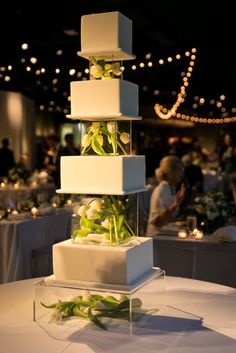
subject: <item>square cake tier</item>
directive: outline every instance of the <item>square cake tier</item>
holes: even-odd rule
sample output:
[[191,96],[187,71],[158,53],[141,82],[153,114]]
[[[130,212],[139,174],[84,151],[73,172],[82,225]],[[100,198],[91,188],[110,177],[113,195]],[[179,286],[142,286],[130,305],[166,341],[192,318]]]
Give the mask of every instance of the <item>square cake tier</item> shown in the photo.
[[74,118],[80,118],[83,120],[92,120],[135,119],[141,119],[138,115],[138,85],[132,83],[124,80],[116,79],[106,79],[104,80],[99,80],[77,81],[71,82],[71,114],[67,117]]
[[132,21],[122,14],[116,11],[112,12],[85,15],[81,17],[81,51],[79,55],[87,59],[91,56],[98,56],[109,59],[113,58],[117,60],[128,60],[136,58],[132,53]]
[[121,195],[145,190],[145,156],[128,156],[65,156],[61,157],[61,189],[57,191],[60,193],[71,193],[105,195],[113,194],[114,195]]
[[67,240],[53,245],[53,272],[56,280],[62,281],[71,280],[83,281],[107,284],[127,285],[137,280],[150,271],[153,267],[153,242],[151,238],[141,237],[137,237],[137,245],[115,247],[95,245],[73,244],[71,240]]

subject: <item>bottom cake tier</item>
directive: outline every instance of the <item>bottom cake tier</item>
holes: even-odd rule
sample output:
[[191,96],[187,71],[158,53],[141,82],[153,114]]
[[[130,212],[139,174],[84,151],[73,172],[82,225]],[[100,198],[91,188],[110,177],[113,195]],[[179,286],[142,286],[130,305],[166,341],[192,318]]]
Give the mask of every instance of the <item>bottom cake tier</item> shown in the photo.
[[70,280],[77,281],[82,281],[106,284],[129,285],[136,281],[141,277],[152,270],[153,266],[153,241],[151,238],[141,237],[137,237],[137,239],[133,245],[115,247],[95,245],[75,244],[68,240],[53,245],[53,273],[56,280],[61,282]]

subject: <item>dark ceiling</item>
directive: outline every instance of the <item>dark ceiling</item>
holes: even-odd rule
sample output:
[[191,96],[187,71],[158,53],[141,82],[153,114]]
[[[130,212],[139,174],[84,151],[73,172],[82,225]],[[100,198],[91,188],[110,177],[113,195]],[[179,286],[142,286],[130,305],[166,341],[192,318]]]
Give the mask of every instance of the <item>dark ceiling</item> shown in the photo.
[[[232,110],[236,105],[236,83],[235,46],[236,5],[228,4],[226,0],[219,6],[212,2],[208,5],[200,2],[158,1],[145,0],[142,4],[132,1],[115,0],[85,1],[74,1],[52,2],[48,1],[8,3],[1,5],[0,38],[1,51],[0,60],[0,89],[18,91],[35,99],[37,106],[43,106],[53,112],[62,113],[66,108],[70,113],[70,103],[67,99],[70,87],[70,81],[89,77],[83,72],[87,65],[87,61],[77,56],[77,52],[80,48],[80,17],[85,14],[113,11],[119,11],[128,17],[133,21],[133,52],[136,56],[136,60],[127,63],[124,78],[138,84],[140,88],[140,105],[154,106],[156,102],[170,106],[175,102],[176,96],[182,83],[181,71],[187,71],[189,59],[184,55],[186,51],[197,48],[197,55],[185,102],[181,106],[182,111],[197,115],[221,117],[226,112],[227,116],[232,116]],[[225,95],[225,99],[222,104],[223,111],[209,101],[213,99],[218,102],[220,95]],[[195,110],[192,105],[197,102],[195,96],[206,98],[204,103]],[[133,71],[130,66],[144,61],[146,67]],[[150,69],[147,65],[148,61],[145,56],[149,53],[153,54],[150,59],[154,63]],[[29,44],[29,50],[22,50],[21,46],[25,42]],[[31,57],[37,57],[37,63],[33,64],[29,61]],[[69,72],[73,67],[77,73],[70,77]],[[45,73],[36,74],[40,68],[45,68]],[[158,63],[160,59],[165,59],[164,66]],[[63,50],[63,55],[56,55],[58,50]],[[174,58],[171,63],[166,62],[168,57]],[[55,68],[60,68],[60,74],[55,74]],[[180,60],[175,59],[176,54],[182,55]],[[31,66],[31,71],[27,71],[27,66]],[[82,72],[82,76],[78,78],[78,72]],[[10,81],[6,81],[6,77],[10,76]],[[155,96],[154,91],[160,93]],[[12,64],[12,70],[8,69]]]

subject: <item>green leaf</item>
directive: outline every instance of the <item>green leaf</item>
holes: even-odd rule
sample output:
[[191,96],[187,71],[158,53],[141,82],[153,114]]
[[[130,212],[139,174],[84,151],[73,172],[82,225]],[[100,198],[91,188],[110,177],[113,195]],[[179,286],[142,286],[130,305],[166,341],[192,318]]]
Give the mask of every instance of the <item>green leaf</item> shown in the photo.
[[101,59],[97,60],[97,65],[100,65],[104,71],[105,68],[105,65],[106,63],[104,59]]
[[76,316],[85,317],[83,318],[88,318],[88,313],[84,312],[81,310],[80,309],[80,305],[76,305],[76,304],[72,307],[71,314],[71,315]]
[[78,237],[87,237],[89,233],[90,235],[91,231],[86,229],[76,229],[78,230],[74,230],[72,234],[72,237],[73,241],[76,237],[80,236]]
[[112,296],[108,296],[100,299],[101,303],[105,304],[107,306],[112,307],[116,306],[119,302],[115,297]]
[[92,300],[98,301],[102,301],[100,300],[103,299],[103,296],[97,294],[93,294],[92,296]]
[[91,321],[95,324],[102,329],[107,331],[107,327],[99,320],[97,316],[93,315],[92,311],[92,307],[91,306],[88,310],[88,316]]
[[102,147],[98,141],[96,137],[97,136],[93,136],[92,140],[91,141],[91,146],[95,153],[97,153],[99,155],[107,155],[107,154]]
[[107,232],[107,229],[104,227],[91,221],[84,217],[83,217],[80,222],[81,226],[82,226],[90,231],[89,232],[89,233],[94,232],[100,233],[104,233]]
[[57,308],[58,304],[59,303],[54,303],[50,305],[47,305],[42,302],[40,302],[43,307],[48,308]]

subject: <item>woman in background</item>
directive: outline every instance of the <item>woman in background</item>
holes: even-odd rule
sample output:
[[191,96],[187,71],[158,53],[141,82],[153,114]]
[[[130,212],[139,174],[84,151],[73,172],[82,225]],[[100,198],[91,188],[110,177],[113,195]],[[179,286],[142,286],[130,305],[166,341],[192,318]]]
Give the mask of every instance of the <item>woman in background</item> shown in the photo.
[[183,183],[177,192],[177,188],[183,177],[183,167],[180,160],[177,156],[165,156],[160,162],[160,166],[157,172],[157,176],[159,183],[152,193],[150,204],[150,209],[147,228],[146,236],[151,237],[155,236],[163,225],[168,223],[174,220],[178,214],[179,207],[183,200],[185,195],[185,187]]

